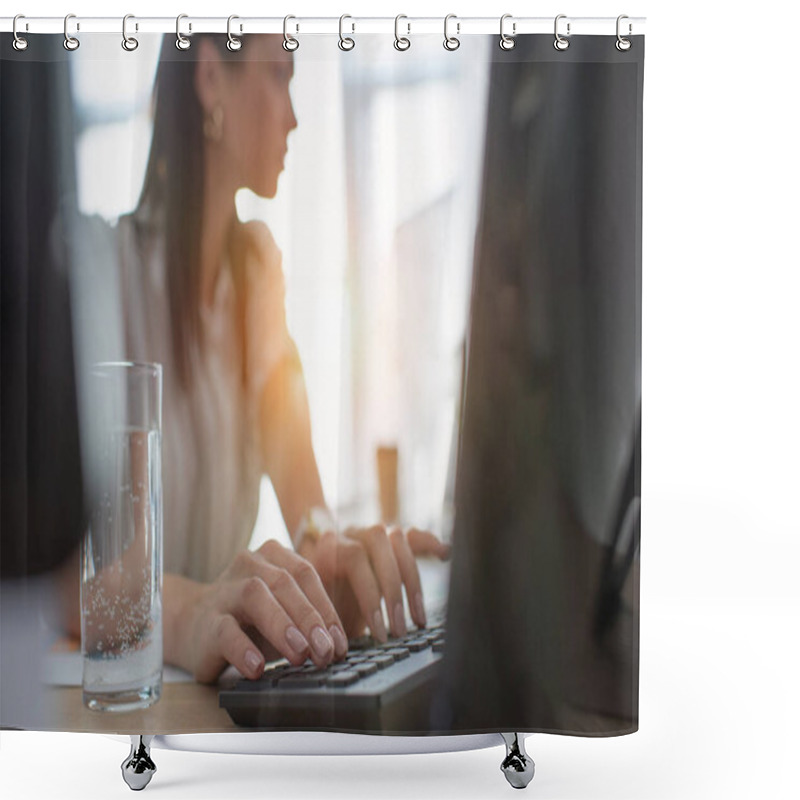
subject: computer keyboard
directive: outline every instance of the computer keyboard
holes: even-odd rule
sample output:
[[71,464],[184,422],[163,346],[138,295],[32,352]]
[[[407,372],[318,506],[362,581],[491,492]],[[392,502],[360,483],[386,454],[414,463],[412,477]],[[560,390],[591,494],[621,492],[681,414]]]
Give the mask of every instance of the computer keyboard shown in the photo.
[[259,680],[240,680],[231,689],[219,691],[219,703],[238,725],[265,730],[305,729],[356,730],[363,732],[424,732],[428,726],[429,709],[445,644],[444,617],[435,617],[427,628],[414,630],[402,637],[392,637],[384,644],[368,635],[351,640],[346,658],[321,669],[309,661],[297,667],[284,662],[268,668]]

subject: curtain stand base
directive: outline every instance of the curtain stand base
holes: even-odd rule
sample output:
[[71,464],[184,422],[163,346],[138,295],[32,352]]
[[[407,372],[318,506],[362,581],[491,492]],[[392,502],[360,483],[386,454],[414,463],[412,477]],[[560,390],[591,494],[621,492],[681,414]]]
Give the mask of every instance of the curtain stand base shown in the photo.
[[156,766],[150,755],[150,745],[154,735],[131,735],[131,750],[129,755],[121,765],[122,775],[127,785],[134,791],[140,791],[147,786],[156,770]]
[[534,777],[535,767],[534,761],[529,757],[525,750],[523,737],[516,733],[502,733],[506,748],[506,756],[500,767],[510,785],[515,788],[522,789],[526,787]]
[[[143,790],[150,782],[157,769],[151,757],[150,746],[154,735],[131,735],[131,751],[121,766],[122,776],[128,786],[135,791]],[[510,785],[515,788],[522,789],[528,785],[534,776],[535,764],[525,751],[524,738],[516,733],[501,733],[506,747],[506,756],[500,767]]]

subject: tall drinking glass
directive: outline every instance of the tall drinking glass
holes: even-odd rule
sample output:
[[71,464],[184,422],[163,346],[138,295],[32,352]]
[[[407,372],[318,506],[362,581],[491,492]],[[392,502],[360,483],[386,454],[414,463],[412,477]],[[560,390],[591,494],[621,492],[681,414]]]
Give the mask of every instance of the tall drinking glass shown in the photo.
[[81,637],[83,661],[83,701],[91,710],[124,711],[147,707],[157,701],[161,694],[163,663],[162,621],[162,526],[161,421],[162,376],[161,364],[123,362],[96,364],[89,384],[91,413],[88,428],[88,477],[90,512],[89,525],[81,549]]

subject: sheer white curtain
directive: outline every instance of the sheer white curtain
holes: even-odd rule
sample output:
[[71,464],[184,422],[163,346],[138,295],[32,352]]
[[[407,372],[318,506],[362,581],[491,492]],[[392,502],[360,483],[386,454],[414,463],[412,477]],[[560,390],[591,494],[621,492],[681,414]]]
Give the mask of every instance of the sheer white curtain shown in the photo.
[[[342,379],[345,325],[347,253],[347,192],[344,160],[345,136],[343,109],[344,86],[339,58],[305,59],[297,55],[291,95],[299,127],[289,137],[289,149],[275,199],[265,200],[243,190],[237,199],[239,217],[261,219],[268,224],[283,254],[288,324],[302,360],[309,399],[315,453],[328,503],[335,508],[339,502],[338,463],[341,441],[342,399],[345,395]],[[268,538],[278,538],[288,545],[289,538],[268,478],[262,484],[260,511],[250,546],[256,547]],[[304,55],[311,43],[304,42]]]
[[[289,154],[276,198],[267,202],[248,197],[239,212],[267,220],[283,252],[289,324],[303,359],[311,408],[312,433],[326,497],[343,522],[378,520],[376,450],[380,445],[398,449],[399,521],[434,528],[447,536],[443,519],[460,385],[461,356],[469,293],[477,202],[481,176],[489,43],[475,38],[459,59],[440,47],[427,46],[425,58],[406,59],[383,37],[361,37],[354,51],[340,56],[331,40],[303,42],[303,54],[296,57],[292,94],[299,125],[289,141]],[[266,487],[253,545],[276,533],[282,525],[275,499]]]

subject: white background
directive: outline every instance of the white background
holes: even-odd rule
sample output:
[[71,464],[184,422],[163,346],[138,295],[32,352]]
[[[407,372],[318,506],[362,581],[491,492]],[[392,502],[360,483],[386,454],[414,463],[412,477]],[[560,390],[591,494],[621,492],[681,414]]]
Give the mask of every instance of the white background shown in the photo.
[[[798,662],[800,529],[796,507],[800,438],[798,377],[800,266],[796,248],[798,217],[797,33],[800,14],[796,4],[648,3],[571,2],[568,7],[542,3],[502,6],[491,0],[454,4],[430,0],[394,6],[348,0],[347,7],[301,0],[282,5],[237,1],[236,6],[204,2],[86,0],[76,5],[39,0],[33,5],[5,8],[3,14],[112,16],[247,15],[297,16],[496,15],[646,16],[644,187],[642,550],[640,732],[617,740],[534,736],[527,741],[538,771],[527,793],[538,798],[796,798],[800,792],[795,762],[800,742],[800,666]],[[154,752],[158,770],[147,796],[166,798],[351,798],[508,797],[512,791],[499,772],[502,747],[473,753],[380,757],[263,757]],[[118,770],[128,747],[99,735],[0,733],[0,784],[3,798],[101,798],[130,796]]]

